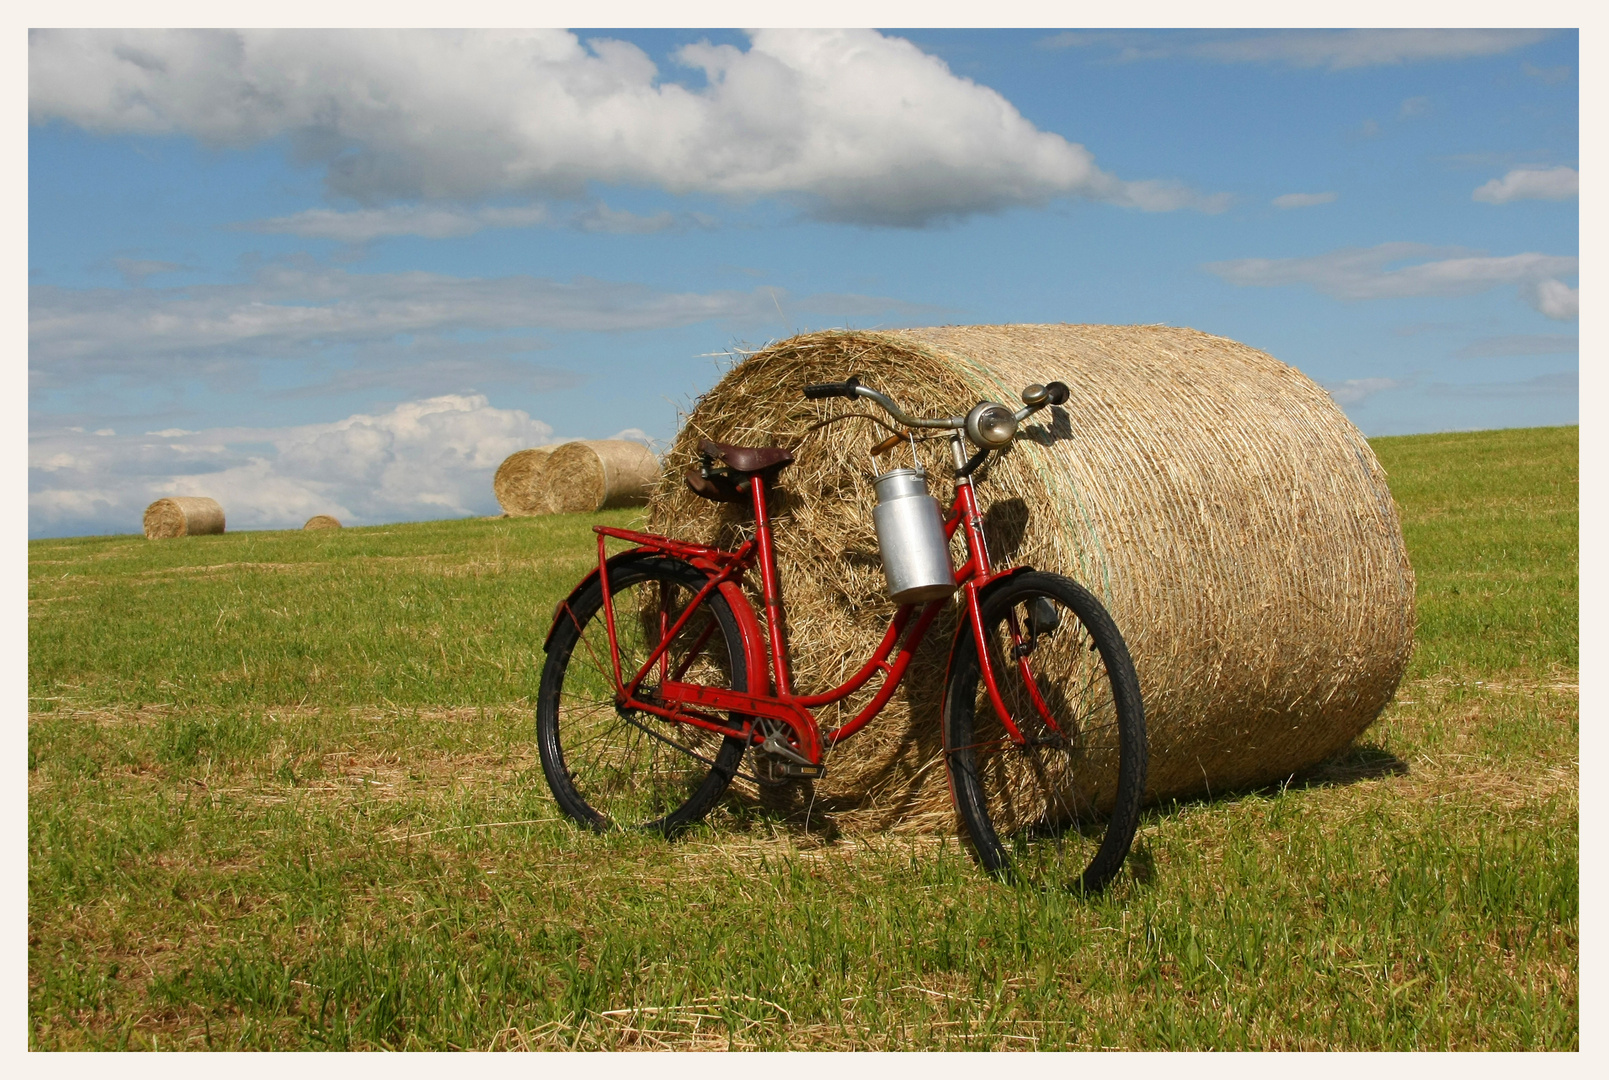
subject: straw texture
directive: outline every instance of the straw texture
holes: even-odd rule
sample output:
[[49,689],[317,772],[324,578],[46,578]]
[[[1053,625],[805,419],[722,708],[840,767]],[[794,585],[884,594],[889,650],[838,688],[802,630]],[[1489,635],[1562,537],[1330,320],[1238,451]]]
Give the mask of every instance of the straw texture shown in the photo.
[[144,533],[148,539],[165,539],[196,535],[219,534],[225,532],[225,517],[222,507],[215,500],[205,497],[171,497],[157,500],[147,507],[143,520]]
[[342,523],[336,518],[330,515],[315,515],[306,522],[303,527],[304,530],[317,530],[338,529],[342,528]]
[[643,444],[627,440],[597,440],[566,443],[556,448],[541,468],[537,479],[549,512],[562,513],[589,512],[646,503],[660,476],[660,464],[654,454]]
[[508,516],[531,516],[550,512],[547,507],[545,492],[538,478],[543,464],[554,449],[551,445],[519,450],[504,460],[494,475],[493,492],[499,504]]
[[[995,565],[1025,564],[1074,577],[1102,599],[1125,634],[1140,676],[1150,738],[1149,798],[1181,797],[1284,779],[1346,746],[1373,721],[1393,693],[1408,659],[1414,627],[1413,577],[1385,476],[1368,445],[1324,391],[1293,369],[1248,346],[1188,329],[1153,326],[1020,325],[809,334],[787,339],[741,361],[697,404],[672,448],[649,514],[653,531],[731,546],[752,528],[748,511],[697,499],[679,481],[701,440],[793,447],[797,463],[782,472],[772,503],[797,693],[816,693],[840,682],[871,653],[890,615],[872,523],[872,476],[910,457],[904,448],[874,463],[866,450],[886,433],[866,417],[806,430],[831,416],[883,414],[868,402],[802,400],[802,386],[857,375],[920,415],[957,415],[982,398],[1015,405],[1023,385],[1060,379],[1072,389],[1068,403],[1036,414],[1010,451],[979,472],[979,490]],[[841,828],[954,828],[940,748],[939,709],[955,607],[935,626],[902,689],[872,726],[832,752],[825,779],[790,796]],[[938,439],[917,443],[934,495],[949,500],[947,443]],[[843,707],[818,710],[824,728],[846,721],[877,687],[875,681]]]

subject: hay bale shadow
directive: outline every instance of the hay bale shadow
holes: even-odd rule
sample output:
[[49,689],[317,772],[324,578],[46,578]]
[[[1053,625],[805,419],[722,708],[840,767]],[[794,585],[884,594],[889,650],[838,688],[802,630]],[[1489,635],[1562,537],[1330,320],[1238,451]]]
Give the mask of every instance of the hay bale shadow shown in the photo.
[[1361,782],[1406,775],[1410,770],[1407,762],[1391,752],[1373,743],[1358,743],[1282,781],[1205,792],[1195,797],[1154,802],[1144,809],[1146,819],[1157,820],[1172,817],[1188,808],[1229,804],[1248,797],[1277,795],[1285,792],[1347,786]]
[[1286,787],[1300,789],[1348,785],[1359,782],[1409,774],[1408,763],[1382,747],[1369,743],[1355,744],[1338,754],[1298,774]]

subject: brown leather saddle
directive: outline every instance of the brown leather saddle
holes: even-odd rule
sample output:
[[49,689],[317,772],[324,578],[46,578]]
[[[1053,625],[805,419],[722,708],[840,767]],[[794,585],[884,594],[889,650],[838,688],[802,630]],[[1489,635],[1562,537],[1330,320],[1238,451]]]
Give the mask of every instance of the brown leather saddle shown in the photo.
[[778,447],[748,447],[719,443],[706,439],[699,444],[701,463],[684,474],[685,483],[697,496],[719,502],[745,503],[750,499],[750,477],[760,475],[770,482],[780,470],[793,462],[793,455],[789,449]]

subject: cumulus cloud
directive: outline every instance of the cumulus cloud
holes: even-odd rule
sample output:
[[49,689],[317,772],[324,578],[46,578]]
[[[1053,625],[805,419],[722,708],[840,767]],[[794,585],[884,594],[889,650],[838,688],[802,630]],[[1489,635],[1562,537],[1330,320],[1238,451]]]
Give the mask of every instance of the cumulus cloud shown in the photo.
[[749,50],[700,42],[678,50],[677,63],[703,72],[696,90],[664,77],[644,51],[625,41],[579,38],[567,31],[31,31],[29,116],[36,122],[62,120],[98,133],[187,134],[213,144],[240,146],[285,137],[299,160],[322,163],[330,191],[371,203],[394,198],[477,198],[524,191],[575,199],[592,182],[657,187],[673,192],[790,199],[819,219],[903,227],[1074,195],[1148,209],[1213,208],[1212,197],[1159,192],[1153,182],[1130,183],[1100,170],[1085,147],[1034,127],[999,93],[959,76],[906,40],[869,31],[754,31]]
[[1151,35],[1062,32],[1040,41],[1045,48],[1116,46],[1122,60],[1164,59],[1182,56],[1223,63],[1251,63],[1335,70],[1453,60],[1495,55],[1539,42],[1549,35],[1547,31],[1488,29],[1359,29],[1351,30],[1293,30],[1228,37],[1193,34]]
[[1459,248],[1440,248],[1408,242],[1390,242],[1370,248],[1344,248],[1318,256],[1278,259],[1241,259],[1206,264],[1206,270],[1233,284],[1245,286],[1283,286],[1304,284],[1337,299],[1354,300],[1427,296],[1446,297],[1474,294],[1502,284],[1519,284],[1523,297],[1549,318],[1574,318],[1577,293],[1556,278],[1577,273],[1578,258],[1531,253],[1508,256],[1486,256]]
[[1381,377],[1371,377],[1323,383],[1322,385],[1336,403],[1343,406],[1357,404],[1378,393],[1406,385],[1403,381]]
[[1550,169],[1524,168],[1512,170],[1500,179],[1493,179],[1474,190],[1472,197],[1475,201],[1498,204],[1527,199],[1541,199],[1558,201],[1578,197],[1579,177],[1577,170],[1566,166],[1559,166]]
[[[43,285],[30,289],[30,381],[37,388],[65,385],[100,376],[138,376],[154,380],[234,373],[250,362],[318,357],[332,349],[387,350],[383,362],[409,364],[408,343],[538,328],[565,331],[626,331],[658,329],[714,320],[743,324],[775,321],[775,289],[672,294],[639,284],[581,278],[565,283],[521,275],[498,278],[461,278],[423,272],[362,274],[302,263],[275,263],[260,268],[248,282],[167,289],[68,289]],[[838,295],[789,301],[792,313],[823,309],[836,318],[920,309],[891,300]],[[456,345],[459,358],[489,353],[505,357],[512,350],[495,340]]]
[[336,422],[264,429],[173,430],[98,440],[70,430],[38,433],[30,438],[30,529],[34,532],[138,531],[143,509],[153,499],[171,495],[204,495],[219,499],[231,528],[295,528],[315,513],[331,513],[350,525],[498,513],[490,482],[497,465],[514,450],[554,441],[553,428],[522,411],[496,408],[483,396],[449,395],[402,403],[383,413],[353,415]]
[[1292,193],[1279,196],[1270,201],[1274,207],[1282,210],[1308,207],[1335,202],[1338,197],[1336,192],[1322,192],[1320,193]]

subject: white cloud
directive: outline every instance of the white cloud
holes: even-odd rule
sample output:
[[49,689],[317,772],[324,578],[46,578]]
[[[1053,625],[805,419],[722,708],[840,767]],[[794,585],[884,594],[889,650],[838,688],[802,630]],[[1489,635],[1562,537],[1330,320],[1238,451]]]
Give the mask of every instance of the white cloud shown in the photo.
[[332,513],[348,525],[498,513],[490,482],[498,464],[514,450],[553,441],[553,428],[521,411],[495,408],[482,396],[449,395],[401,404],[382,414],[357,414],[335,422],[274,429],[224,429],[161,435],[177,441],[152,441],[152,435],[93,441],[70,431],[45,432],[31,437],[30,524],[58,531],[138,531],[144,506],[166,495],[205,495],[219,499],[230,528],[294,528],[316,513]]
[[1536,282],[1526,288],[1525,295],[1537,310],[1549,318],[1564,321],[1577,318],[1579,313],[1579,290],[1555,279],[1549,279]]
[[666,210],[652,215],[638,215],[629,211],[612,209],[603,203],[599,202],[574,218],[576,226],[585,231],[618,234],[645,234],[661,232],[676,228],[679,219]]
[[522,228],[544,223],[551,217],[546,207],[539,205],[515,207],[486,207],[470,210],[414,205],[402,205],[382,208],[341,211],[329,209],[311,209],[287,216],[246,223],[241,227],[264,233],[279,233],[358,244],[395,236],[415,236],[438,239],[467,236],[487,228]]
[[1332,31],[1285,31],[1196,44],[1189,48],[1190,55],[1230,63],[1270,63],[1302,68],[1324,67],[1333,70],[1459,59],[1495,55],[1542,41],[1549,32],[1536,30],[1437,29],[1360,29]]
[[1403,381],[1381,377],[1372,377],[1324,383],[1323,387],[1337,404],[1344,406],[1358,403],[1378,393],[1405,385]]
[[138,287],[150,276],[174,272],[184,268],[175,263],[150,260],[136,260],[125,258],[114,258],[111,265],[121,274],[127,284]]
[[709,228],[716,222],[705,214],[673,214],[666,210],[649,216],[615,209],[600,201],[566,214],[555,214],[549,206],[538,204],[510,207],[483,207],[471,209],[425,204],[406,204],[354,210],[312,209],[281,217],[242,223],[239,228],[266,233],[281,233],[358,245],[385,238],[404,236],[443,239],[467,236],[489,228],[526,228],[540,225],[569,226],[585,231],[624,234],[646,234],[687,227]]
[[[657,187],[676,193],[787,197],[821,220],[909,226],[1073,195],[1147,209],[1215,208],[1214,199],[1153,181],[1130,183],[1101,171],[1085,147],[1034,127],[999,93],[961,77],[905,40],[868,31],[755,31],[748,50],[700,43],[679,50],[677,62],[703,71],[704,85],[693,90],[664,77],[645,53],[625,41],[580,39],[565,31],[74,31],[30,32],[30,115],[34,122],[62,120],[98,133],[187,134],[217,145],[248,145],[285,136],[300,160],[323,163],[331,191],[370,202],[391,198],[466,199],[523,191],[575,199],[593,182]],[[449,215],[432,228],[466,227]],[[372,228],[396,227],[381,211]]]
[[1535,253],[1490,257],[1455,248],[1438,248],[1414,243],[1392,242],[1365,249],[1342,249],[1313,257],[1277,259],[1240,259],[1206,264],[1204,268],[1232,284],[1247,286],[1283,286],[1305,284],[1329,296],[1347,300],[1432,296],[1444,297],[1470,295],[1503,284],[1518,284],[1525,299],[1550,318],[1574,318],[1577,292],[1555,279],[1578,272],[1578,258]]
[[1578,197],[1579,179],[1578,171],[1565,165],[1549,169],[1525,168],[1511,170],[1502,179],[1493,179],[1474,190],[1472,197],[1475,201],[1497,204],[1526,199],[1564,200]]
[[1291,30],[1235,36],[1196,33],[1064,32],[1039,40],[1043,48],[1114,47],[1119,59],[1127,61],[1168,59],[1182,56],[1222,63],[1252,63],[1335,70],[1453,60],[1495,55],[1536,43],[1548,36],[1549,31],[1488,29],[1359,29],[1351,30]]
[[[243,363],[315,357],[337,348],[384,352],[368,359],[381,366],[431,361],[442,376],[455,364],[507,363],[508,353],[541,346],[527,341],[505,344],[499,339],[441,344],[463,332],[484,335],[534,328],[568,331],[624,331],[657,329],[714,320],[743,324],[775,321],[774,289],[670,294],[639,284],[580,279],[568,283],[530,277],[460,278],[422,272],[360,274],[305,264],[277,263],[261,268],[249,282],[168,289],[67,289],[45,286],[30,289],[30,377],[37,389],[106,375],[154,378],[191,378],[235,373]],[[921,309],[884,298],[836,296],[790,300],[794,314],[826,307],[834,317]]]
[[1576,371],[1545,374],[1521,381],[1462,384],[1433,384],[1427,388],[1432,394],[1439,396],[1510,399],[1521,396],[1530,397],[1573,397],[1579,394],[1579,376]]
[[1335,202],[1338,197],[1336,192],[1322,192],[1320,193],[1291,193],[1279,196],[1270,201],[1274,207],[1282,210],[1308,207]]
[[1573,68],[1567,65],[1545,68],[1541,68],[1527,62],[1522,65],[1522,70],[1529,76],[1537,79],[1549,85],[1556,85],[1569,79],[1573,73]]
[[1510,335],[1476,340],[1458,349],[1453,355],[1462,358],[1473,358],[1573,354],[1579,353],[1579,338],[1575,335]]

